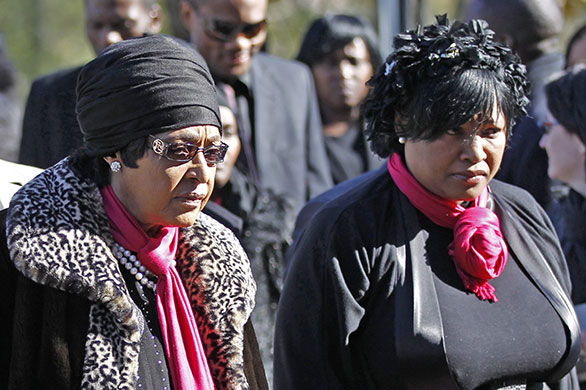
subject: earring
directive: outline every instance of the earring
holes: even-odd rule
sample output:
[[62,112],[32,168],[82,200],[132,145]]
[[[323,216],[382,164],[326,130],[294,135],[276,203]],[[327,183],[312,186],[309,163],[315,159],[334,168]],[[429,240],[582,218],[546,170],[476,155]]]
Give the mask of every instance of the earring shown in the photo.
[[111,171],[115,173],[116,173],[120,172],[121,168],[121,163],[118,161],[113,161],[110,165]]
[[405,144],[406,142],[406,137],[405,137],[402,136],[398,138],[398,142],[401,144]]

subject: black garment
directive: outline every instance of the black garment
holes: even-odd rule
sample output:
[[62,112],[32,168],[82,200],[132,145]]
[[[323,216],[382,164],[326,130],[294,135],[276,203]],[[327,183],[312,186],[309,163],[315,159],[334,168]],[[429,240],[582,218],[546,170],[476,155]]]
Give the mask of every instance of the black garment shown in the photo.
[[248,100],[248,115],[250,119],[251,141],[258,174],[258,181],[264,189],[271,190],[277,195],[287,197],[294,202],[295,212],[298,212],[306,201],[331,187],[332,181],[324,145],[323,134],[312,75],[307,66],[296,61],[287,60],[260,52],[254,56],[249,73],[242,78],[254,100]]
[[556,227],[569,269],[572,282],[572,297],[574,304],[586,303],[586,199],[580,194],[571,189],[567,195],[557,200],[560,207],[561,219]]
[[333,180],[335,185],[336,184],[355,177],[365,172],[373,169],[379,166],[382,160],[374,155],[369,149],[365,135],[360,130],[357,126],[351,126],[346,133],[339,137],[325,136],[325,144]]
[[[554,309],[530,280],[515,258],[515,253],[511,253],[505,268],[500,276],[489,283],[495,287],[498,303],[480,302],[474,294],[466,294],[453,262],[447,251],[448,246],[453,239],[453,231],[436,225],[418,212],[419,220],[424,231],[428,234],[427,251],[441,314],[446,354],[449,358],[448,362],[453,375],[462,388],[474,389],[496,377],[513,377],[521,370],[526,373],[526,379],[530,382],[545,382],[552,373],[553,369],[562,358],[566,350],[566,337],[563,324]],[[539,318],[539,321],[527,320],[531,317]]]
[[[438,292],[434,271],[430,265],[432,239],[420,222],[418,212],[398,189],[387,171],[381,170],[365,181],[326,204],[314,217],[302,235],[293,255],[277,314],[275,341],[275,390],[292,389],[464,389],[474,385],[465,378],[454,374],[460,369],[451,365],[447,338],[455,332],[444,330],[444,320],[450,326],[459,325],[457,318],[444,319],[448,307],[444,307],[445,291],[452,292],[476,307],[492,304],[480,300],[459,286]],[[573,370],[580,348],[578,323],[569,298],[570,284],[567,268],[553,228],[545,213],[525,191],[498,181],[491,181],[491,197],[513,260],[518,260],[519,268],[527,278],[526,284],[534,290],[516,295],[501,287],[502,299],[519,299],[510,304],[523,305],[526,293],[550,304],[548,317],[564,325],[554,337],[566,339],[560,362],[554,367],[538,369],[544,374],[550,387],[560,389],[578,389]],[[501,337],[498,355],[488,359],[494,362],[520,346],[508,338],[507,325],[514,323],[542,324],[541,314],[528,309],[521,313],[512,312],[509,324],[495,324],[491,337]],[[483,379],[500,383],[519,379],[531,381],[533,374],[524,368],[511,374],[510,366],[506,371],[491,374]],[[483,359],[484,355],[475,348],[467,351],[469,359]],[[479,309],[475,321],[489,320],[490,313]],[[469,328],[460,328],[459,332],[475,332]]]
[[35,80],[32,85],[29,94],[24,115],[19,158],[20,163],[44,168],[48,168],[70,154],[83,144],[83,137],[76,118],[75,109],[76,100],[75,89],[77,78],[82,66],[59,71],[42,77]]
[[278,304],[282,289],[285,270],[285,255],[290,245],[293,228],[294,210],[293,203],[289,198],[275,194],[271,189],[265,190],[258,187],[235,167],[232,172],[230,180],[224,188],[216,189],[214,194],[225,208],[231,210],[243,220],[242,234],[240,240],[250,260],[252,273],[256,282],[257,288],[255,299],[256,304],[251,315],[251,320],[254,325],[268,380],[272,379],[274,323]]
[[125,267],[120,267],[123,276],[131,298],[135,304],[139,307],[144,317],[145,325],[140,344],[140,350],[138,358],[139,365],[138,370],[137,386],[142,390],[157,390],[162,389],[165,385],[170,390],[172,389],[172,379],[169,372],[167,358],[164,347],[162,334],[159,323],[156,299],[156,295],[154,291],[140,284],[132,274]]
[[529,117],[526,117],[514,126],[513,131],[509,145],[506,149],[500,169],[496,176],[497,179],[508,183],[513,184],[526,190],[533,196],[542,207],[546,209],[551,201],[551,181],[547,173],[548,165],[548,160],[546,152],[539,145],[543,132],[535,120]]

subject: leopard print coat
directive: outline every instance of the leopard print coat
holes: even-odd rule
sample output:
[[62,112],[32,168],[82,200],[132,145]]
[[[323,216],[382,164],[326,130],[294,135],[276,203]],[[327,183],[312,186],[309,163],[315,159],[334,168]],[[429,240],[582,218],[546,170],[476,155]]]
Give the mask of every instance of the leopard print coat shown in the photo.
[[[114,244],[99,190],[93,182],[76,176],[66,159],[43,173],[20,190],[13,198],[7,218],[7,244],[14,267],[27,278],[42,285],[86,298],[91,303],[85,345],[81,388],[86,389],[134,389],[138,370],[138,359],[141,336],[146,324],[142,314],[130,297],[112,250]],[[201,214],[195,225],[180,231],[180,245],[177,256],[177,264],[191,302],[215,383],[218,389],[249,389],[244,372],[244,326],[253,308],[256,287],[252,277],[248,260],[236,238],[230,231],[205,214]]]

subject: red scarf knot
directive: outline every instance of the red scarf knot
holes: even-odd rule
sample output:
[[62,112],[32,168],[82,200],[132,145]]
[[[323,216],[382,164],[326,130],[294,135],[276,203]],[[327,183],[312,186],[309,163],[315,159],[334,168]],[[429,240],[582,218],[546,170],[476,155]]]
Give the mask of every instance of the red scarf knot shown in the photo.
[[498,217],[493,211],[487,208],[488,196],[488,191],[486,187],[478,198],[474,199],[473,204],[470,208],[465,208],[456,202],[442,198],[428,191],[413,177],[404,164],[400,155],[395,153],[388,159],[388,166],[389,172],[400,191],[405,195],[414,206],[433,222],[440,226],[453,229],[454,233],[454,241],[449,244],[448,251],[454,262],[458,274],[463,282],[465,288],[475,293],[480,299],[498,301],[493,288],[488,281],[499,276],[505,267],[508,257],[508,249],[502,234]]

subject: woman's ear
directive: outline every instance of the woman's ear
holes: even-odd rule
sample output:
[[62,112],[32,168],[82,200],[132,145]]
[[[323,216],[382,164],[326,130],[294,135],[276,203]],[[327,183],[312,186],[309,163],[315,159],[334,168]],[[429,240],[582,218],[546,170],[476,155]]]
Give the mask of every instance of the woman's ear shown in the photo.
[[120,152],[116,152],[115,154],[107,156],[104,156],[103,158],[106,162],[109,166],[110,165],[115,161],[122,163],[122,158],[121,160]]

